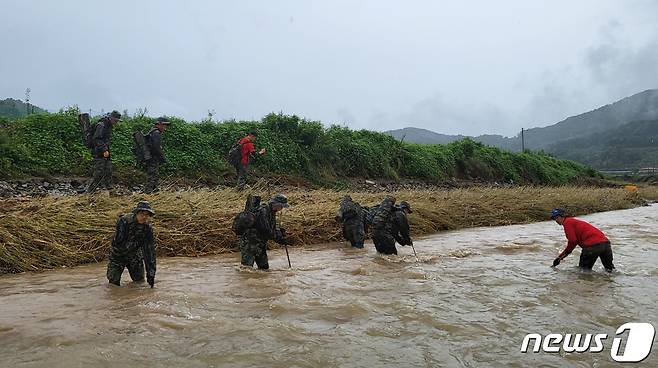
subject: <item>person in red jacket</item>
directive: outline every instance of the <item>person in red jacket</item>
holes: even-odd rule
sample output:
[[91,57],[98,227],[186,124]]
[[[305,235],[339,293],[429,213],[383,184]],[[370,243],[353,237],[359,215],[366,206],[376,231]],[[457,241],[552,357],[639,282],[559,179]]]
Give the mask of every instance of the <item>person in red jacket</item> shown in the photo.
[[[254,144],[257,138],[257,131],[251,131],[246,137],[242,138],[239,142],[241,149],[241,157],[239,165],[236,167],[237,171],[238,179],[237,188],[241,190],[245,186],[247,179],[249,163],[256,151]],[[261,155],[265,154],[265,149],[263,148],[257,153]]]
[[611,272],[615,269],[613,262],[613,255],[609,239],[599,229],[584,221],[566,215],[564,209],[552,209],[551,215],[551,219],[563,226],[568,242],[566,247],[560,255],[553,261],[553,267],[557,266],[560,262],[574,250],[577,245],[582,248],[579,264],[580,268],[588,270],[592,269],[597,259],[599,257],[606,271]]

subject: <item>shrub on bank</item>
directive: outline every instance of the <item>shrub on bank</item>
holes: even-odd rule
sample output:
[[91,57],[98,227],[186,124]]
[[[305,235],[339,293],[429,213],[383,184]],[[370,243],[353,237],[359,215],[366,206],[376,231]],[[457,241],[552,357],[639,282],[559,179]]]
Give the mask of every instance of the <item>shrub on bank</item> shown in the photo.
[[[231,170],[224,157],[230,146],[252,129],[259,131],[257,146],[267,148],[268,154],[258,158],[254,164],[257,172],[304,177],[312,181],[330,182],[343,177],[360,177],[398,179],[404,177],[440,182],[453,178],[533,184],[564,184],[580,177],[599,176],[594,170],[571,161],[557,160],[545,154],[532,152],[516,153],[508,152],[467,139],[444,145],[424,145],[400,142],[386,134],[364,130],[357,131],[334,125],[326,127],[319,122],[306,120],[293,115],[269,114],[260,121],[237,121],[189,123],[177,118],[171,119],[172,124],[163,136],[164,148],[169,163],[162,168],[162,174],[202,180],[213,183],[220,183],[224,175]],[[33,114],[17,120],[0,120],[0,177],[8,179],[24,176],[70,175],[88,175],[92,164],[91,154],[83,145],[77,121],[77,111],[73,109],[66,112]],[[132,155],[132,133],[137,130],[148,131],[153,120],[145,117],[126,118],[114,128],[111,150],[116,173],[120,177],[132,176],[136,169]]]

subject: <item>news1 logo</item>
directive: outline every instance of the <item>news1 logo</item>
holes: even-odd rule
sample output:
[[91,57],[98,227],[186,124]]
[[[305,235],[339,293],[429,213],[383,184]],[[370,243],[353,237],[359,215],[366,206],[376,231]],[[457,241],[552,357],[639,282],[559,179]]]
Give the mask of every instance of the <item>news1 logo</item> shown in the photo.
[[[533,343],[531,352],[536,353],[543,351],[549,353],[558,353],[562,351],[569,353],[581,353],[585,352],[598,353],[604,351],[604,346],[603,342],[608,339],[608,334],[549,334],[543,337],[539,334],[532,333],[525,336],[521,346],[521,353],[527,353],[532,340]],[[655,335],[655,330],[652,324],[648,323],[625,323],[616,330],[615,336],[619,336],[628,331],[628,336],[625,342],[623,352],[620,352],[622,345],[623,337],[615,337],[613,340],[610,354],[612,359],[617,362],[624,362],[633,363],[640,362],[647,358],[651,352]]]

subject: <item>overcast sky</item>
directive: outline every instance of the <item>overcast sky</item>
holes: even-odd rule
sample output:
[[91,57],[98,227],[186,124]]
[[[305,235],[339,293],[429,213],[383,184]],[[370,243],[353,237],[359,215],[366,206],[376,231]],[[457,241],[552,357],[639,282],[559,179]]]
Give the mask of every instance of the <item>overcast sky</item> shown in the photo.
[[377,130],[416,126],[448,134],[492,134],[514,135],[522,127],[544,126],[658,85],[658,1],[645,0],[489,1],[360,1],[356,0],[242,1],[64,1],[2,0],[0,4],[0,97],[23,98],[28,86],[34,103],[51,111],[73,104],[84,110],[129,110],[146,107],[152,116],[166,114],[199,121],[214,109],[216,119],[258,119],[272,111],[298,115],[315,120]]

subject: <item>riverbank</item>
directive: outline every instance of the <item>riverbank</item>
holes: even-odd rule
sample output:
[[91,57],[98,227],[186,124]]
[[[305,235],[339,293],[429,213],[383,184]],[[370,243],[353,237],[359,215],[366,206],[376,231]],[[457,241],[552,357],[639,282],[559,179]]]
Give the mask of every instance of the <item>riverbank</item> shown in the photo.
[[[157,240],[157,251],[160,256],[188,256],[192,257],[236,251],[236,238],[231,229],[232,218],[243,206],[247,192],[239,193],[229,189],[177,192],[165,192],[154,195],[132,195],[112,196],[107,194],[1,200],[0,225],[0,273],[35,271],[102,261],[106,258],[117,217],[133,208],[139,200],[150,200],[158,215],[153,219]],[[403,190],[388,193],[400,200],[409,200],[415,212],[410,216],[413,236],[470,227],[506,225],[544,221],[551,207],[565,207],[572,215],[631,208],[642,204],[644,200],[658,201],[658,187],[650,186],[631,192],[621,188],[566,187],[521,187],[503,188],[481,187],[447,190]],[[297,190],[286,192],[293,207],[282,213],[281,222],[294,246],[342,240],[339,225],[333,220],[342,192],[326,190]],[[364,205],[372,205],[379,202],[387,193],[351,192],[352,198]],[[267,188],[255,193],[267,196]]]

